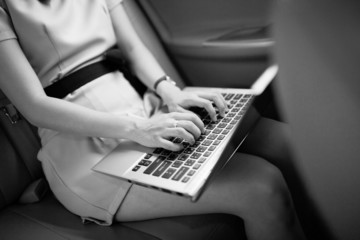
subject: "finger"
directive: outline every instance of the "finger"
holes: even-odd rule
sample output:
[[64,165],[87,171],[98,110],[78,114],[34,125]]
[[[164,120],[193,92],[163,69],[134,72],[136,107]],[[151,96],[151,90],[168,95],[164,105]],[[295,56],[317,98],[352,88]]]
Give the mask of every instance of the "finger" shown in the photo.
[[163,138],[159,140],[160,144],[160,147],[164,149],[176,152],[177,151],[179,151],[184,148],[183,147],[181,144],[178,144],[174,143],[167,139],[166,139]]
[[181,138],[186,141],[190,143],[190,144],[194,144],[195,142],[195,137],[189,132],[183,128],[181,127],[177,127],[175,128],[169,128],[167,132],[168,137],[177,137]]
[[209,100],[213,102],[218,109],[219,111],[220,116],[224,117],[225,116],[225,112],[229,110],[227,106],[226,100],[225,100],[223,96],[219,93],[213,92],[215,93],[199,93],[199,96]]
[[217,120],[216,115],[216,111],[211,101],[207,99],[199,97],[197,101],[192,104],[195,106],[204,108],[208,113],[212,121],[216,121]]
[[184,109],[184,112],[180,113],[170,113],[171,117],[178,121],[183,120],[185,120],[193,122],[201,132],[204,132],[204,125],[203,121],[199,118],[199,116],[192,112]]
[[173,112],[186,112],[184,111],[185,109],[180,106],[176,104],[168,104],[168,110],[170,113]]
[[181,127],[185,129],[185,130],[189,132],[193,135],[195,139],[198,139],[200,137],[201,133],[201,130],[193,123],[194,122],[181,120],[177,122],[177,127]]

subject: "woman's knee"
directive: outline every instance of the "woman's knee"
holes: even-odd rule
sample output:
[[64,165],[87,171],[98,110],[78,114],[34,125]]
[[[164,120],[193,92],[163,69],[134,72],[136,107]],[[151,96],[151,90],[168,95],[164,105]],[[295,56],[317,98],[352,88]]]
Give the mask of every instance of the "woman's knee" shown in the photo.
[[291,207],[290,195],[288,190],[284,179],[282,174],[278,168],[268,163],[263,163],[258,169],[257,177],[253,179],[253,181],[249,187],[250,189],[250,195],[248,205],[249,208],[252,213],[250,214],[260,214],[265,217],[270,217],[275,219],[282,218],[288,212]]

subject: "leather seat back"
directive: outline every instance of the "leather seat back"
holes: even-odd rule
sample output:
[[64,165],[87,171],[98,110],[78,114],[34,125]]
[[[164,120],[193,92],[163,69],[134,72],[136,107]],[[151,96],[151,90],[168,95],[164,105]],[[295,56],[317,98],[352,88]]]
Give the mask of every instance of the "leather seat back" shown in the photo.
[[[296,162],[312,200],[335,239],[355,240],[360,239],[360,231],[359,227],[360,217],[360,183],[359,178],[360,160],[360,94],[359,67],[360,17],[359,13],[360,1],[347,1],[349,2],[320,0],[318,1],[286,1],[278,5],[274,28],[275,38],[277,45],[276,57],[280,67],[277,90],[283,113],[290,125]],[[330,239],[322,237],[316,239]]]

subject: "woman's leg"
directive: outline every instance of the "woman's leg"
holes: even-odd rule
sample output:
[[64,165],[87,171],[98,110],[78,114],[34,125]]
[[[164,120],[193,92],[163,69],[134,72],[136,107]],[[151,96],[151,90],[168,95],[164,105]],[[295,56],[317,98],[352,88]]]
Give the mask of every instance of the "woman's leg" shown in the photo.
[[237,151],[258,156],[265,159],[278,167],[283,174],[292,196],[293,201],[304,231],[309,238],[316,239],[321,235],[327,235],[328,230],[325,226],[315,205],[314,205],[310,195],[304,184],[303,177],[300,170],[297,165],[295,155],[292,154],[291,149],[290,127],[285,123],[267,118],[261,118],[254,129]]
[[232,159],[213,180],[196,203],[191,202],[190,200],[173,195],[134,185],[125,199],[116,216],[117,221],[131,221],[183,215],[189,215],[211,213],[225,213],[237,215],[244,220],[246,232],[249,239],[274,239],[278,240],[285,239],[303,239],[303,235],[292,207],[292,202],[285,183],[280,172],[272,165],[263,159],[250,155],[240,153],[236,153]]

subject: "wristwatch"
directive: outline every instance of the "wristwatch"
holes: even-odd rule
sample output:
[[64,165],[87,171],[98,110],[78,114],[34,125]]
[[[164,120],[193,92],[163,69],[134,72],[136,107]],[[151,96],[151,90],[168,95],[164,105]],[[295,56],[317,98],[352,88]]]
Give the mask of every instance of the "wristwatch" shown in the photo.
[[176,86],[176,82],[169,77],[170,76],[164,75],[164,76],[160,78],[154,83],[154,87],[153,88],[155,92],[158,86],[162,81],[166,81],[170,83],[175,86]]

